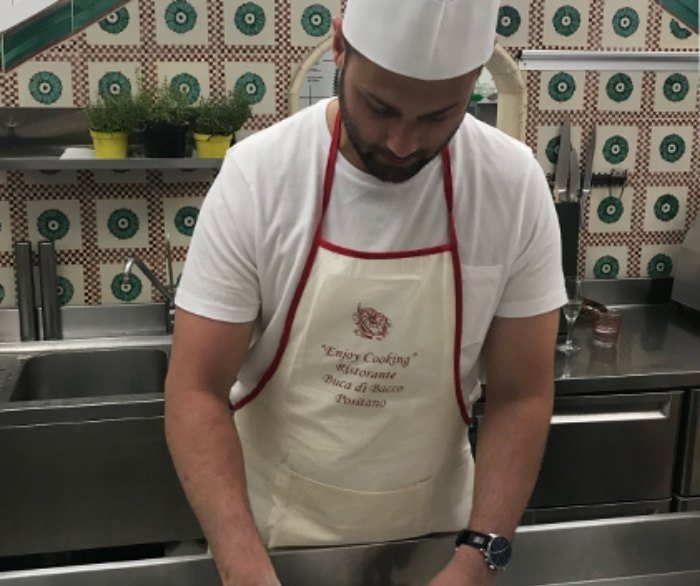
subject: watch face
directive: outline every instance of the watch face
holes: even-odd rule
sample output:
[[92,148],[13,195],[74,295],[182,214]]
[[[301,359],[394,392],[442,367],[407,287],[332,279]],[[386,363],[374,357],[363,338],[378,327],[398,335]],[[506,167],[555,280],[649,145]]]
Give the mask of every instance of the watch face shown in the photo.
[[504,569],[509,562],[511,555],[511,546],[509,542],[506,538],[498,536],[492,539],[488,548],[489,558],[492,564],[498,568]]

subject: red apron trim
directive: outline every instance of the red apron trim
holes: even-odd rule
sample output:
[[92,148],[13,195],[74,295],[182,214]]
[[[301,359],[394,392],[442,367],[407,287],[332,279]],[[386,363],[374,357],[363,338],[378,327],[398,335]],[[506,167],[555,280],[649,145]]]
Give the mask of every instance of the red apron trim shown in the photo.
[[341,117],[338,113],[335,122],[331,146],[327,162],[324,179],[322,207],[317,226],[301,276],[293,297],[286,317],[282,335],[276,353],[272,362],[254,389],[239,401],[231,406],[233,411],[238,410],[253,400],[262,390],[275,373],[280,363],[289,340],[293,323],[303,292],[305,288],[315,260],[321,236],[323,221],[330,197],[336,161],[341,135]]
[[430,255],[443,252],[450,251],[452,247],[450,243],[438,246],[413,250],[389,252],[366,252],[340,246],[321,238],[319,246],[328,250],[350,257],[366,259],[389,259],[406,258]]
[[402,258],[442,252],[449,250],[452,257],[456,299],[455,300],[456,315],[454,365],[455,392],[461,415],[466,423],[471,422],[465,406],[461,388],[461,366],[462,294],[461,271],[453,211],[453,191],[450,158],[447,146],[442,152],[444,193],[450,221],[450,243],[430,249],[393,253],[366,253],[337,246],[322,239],[322,225],[330,199],[341,135],[341,114],[337,113],[335,121],[332,141],[325,171],[321,212],[311,246],[298,284],[286,317],[282,335],[274,359],[254,389],[247,395],[231,407],[233,411],[240,409],[253,400],[262,390],[277,370],[287,346],[295,316],[304,290],[308,281],[317,253],[319,246],[350,256],[357,256],[361,258]]
[[453,189],[451,163],[448,149],[444,148],[442,155],[443,163],[445,171],[444,176],[445,192],[449,215],[451,251],[455,289],[455,330],[454,353],[454,380],[456,397],[462,418],[468,424],[472,421],[465,405],[461,382],[461,351],[463,307],[461,263],[458,249],[456,228],[453,210]]

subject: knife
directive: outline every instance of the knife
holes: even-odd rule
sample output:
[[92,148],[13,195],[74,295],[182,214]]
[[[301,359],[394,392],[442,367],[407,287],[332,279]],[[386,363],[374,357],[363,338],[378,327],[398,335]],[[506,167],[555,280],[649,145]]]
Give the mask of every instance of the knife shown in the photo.
[[561,131],[554,185],[554,199],[556,203],[565,200],[567,189],[570,164],[570,153],[571,149],[570,134],[570,117],[566,113]]
[[579,198],[580,182],[581,178],[578,163],[578,158],[576,150],[572,148],[570,155],[570,164],[568,190],[568,202],[579,202]]
[[589,141],[586,152],[586,160],[583,178],[582,193],[580,201],[580,216],[582,221],[587,198],[590,196],[593,170],[593,161],[595,152],[596,136],[596,125],[594,125],[590,141]]

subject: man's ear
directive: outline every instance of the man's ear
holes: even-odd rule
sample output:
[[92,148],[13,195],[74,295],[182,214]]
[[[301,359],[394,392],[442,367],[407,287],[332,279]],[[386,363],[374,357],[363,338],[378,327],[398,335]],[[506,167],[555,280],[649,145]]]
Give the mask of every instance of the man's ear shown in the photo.
[[346,48],[342,29],[343,21],[341,16],[337,16],[332,18],[333,34],[333,39],[332,43],[333,57],[335,63],[338,69],[343,69],[346,55]]

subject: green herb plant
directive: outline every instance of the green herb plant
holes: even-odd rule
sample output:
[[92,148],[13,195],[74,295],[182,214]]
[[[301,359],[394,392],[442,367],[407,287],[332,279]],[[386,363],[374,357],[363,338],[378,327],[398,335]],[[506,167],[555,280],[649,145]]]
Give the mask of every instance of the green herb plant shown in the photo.
[[147,86],[140,77],[138,83],[139,90],[135,98],[136,108],[138,110],[142,128],[147,129],[161,128],[166,126],[177,127],[189,126],[193,115],[192,107],[188,104],[186,96],[176,88],[172,88],[166,78],[159,85]]
[[232,90],[223,96],[204,98],[194,107],[194,132],[207,135],[229,135],[239,130],[251,115],[251,110],[249,101],[241,91]]
[[138,126],[140,121],[140,111],[130,93],[116,96],[98,97],[96,101],[88,103],[83,109],[88,119],[89,128],[94,131],[111,133],[122,132],[132,133]]

